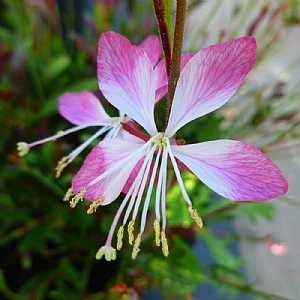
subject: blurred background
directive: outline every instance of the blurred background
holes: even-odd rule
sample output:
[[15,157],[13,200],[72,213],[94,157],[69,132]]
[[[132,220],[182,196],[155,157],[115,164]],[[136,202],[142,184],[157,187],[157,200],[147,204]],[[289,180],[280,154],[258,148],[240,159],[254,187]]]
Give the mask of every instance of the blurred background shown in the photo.
[[[258,49],[257,62],[236,95],[221,109],[192,122],[178,133],[178,138],[183,138],[189,143],[226,138],[241,140],[257,146],[279,165],[290,185],[289,193],[282,198],[260,203],[236,203],[217,196],[189,173],[182,172],[188,192],[205,224],[204,230],[199,231],[188,214],[178,186],[174,184],[168,192],[168,230],[170,256],[166,259],[154,244],[151,227],[143,239],[141,251],[135,261],[131,261],[131,248],[126,242],[116,261],[95,260],[95,253],[104,243],[111,223],[119,204],[118,200],[107,207],[102,207],[93,215],[85,214],[89,204],[86,200],[71,210],[68,204],[62,201],[73,177],[93,145],[68,166],[60,178],[56,180],[54,169],[60,159],[95,132],[92,128],[34,148],[25,157],[19,158],[15,144],[20,141],[32,142],[72,126],[58,114],[58,96],[65,92],[90,91],[97,95],[109,114],[114,117],[117,112],[102,96],[98,88],[96,69],[97,46],[101,33],[111,29],[122,34],[138,45],[150,34],[158,34],[157,25],[151,1],[43,0],[0,0],[0,121],[1,125],[0,154],[0,299],[212,299],[300,299],[300,223],[299,180],[300,68],[300,0],[269,0],[253,1],[225,0],[189,1],[185,35],[184,52],[196,53],[203,47],[245,35],[252,35],[257,39]],[[165,117],[164,99],[156,114],[158,127],[163,128]]]

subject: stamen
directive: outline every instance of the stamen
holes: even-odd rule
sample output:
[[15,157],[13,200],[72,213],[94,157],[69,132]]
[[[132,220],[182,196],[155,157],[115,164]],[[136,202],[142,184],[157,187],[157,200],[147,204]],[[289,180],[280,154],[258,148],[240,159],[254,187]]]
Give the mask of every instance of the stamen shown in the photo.
[[166,170],[167,164],[167,151],[163,151],[163,152],[159,174],[157,186],[155,202],[155,211],[156,217],[160,222],[160,210],[161,198],[166,196],[163,194],[166,193],[166,187],[164,186],[166,181],[167,180],[164,180],[167,174],[167,168]]
[[146,196],[142,213],[141,222],[141,227],[140,232],[143,233],[145,228],[147,215],[148,210],[150,202],[152,192],[155,178],[157,172],[158,164],[160,159],[161,153],[161,149],[159,149],[159,150],[156,157],[154,167],[153,167],[151,176],[150,181],[148,185],[148,188]]
[[188,206],[188,210],[191,216],[195,221],[197,225],[198,225],[200,229],[203,227],[203,222],[201,218],[198,214],[198,213],[194,207],[190,206]]
[[120,227],[117,234],[117,250],[121,250],[121,249],[123,245],[123,239],[124,227],[123,225],[121,226]]
[[[59,131],[57,134],[44,139],[33,142],[29,144],[24,142],[21,142],[17,143],[17,146],[19,153],[20,156],[23,156],[27,154],[30,148],[43,144],[47,142],[54,141],[60,138],[69,134],[86,128],[92,126],[106,126],[107,124],[107,120],[103,120],[101,121],[97,120],[86,124],[78,126],[73,127],[65,131]],[[115,118],[110,118],[113,119]]]
[[165,231],[161,231],[161,237],[162,247],[162,251],[166,258],[169,254],[168,244],[166,236]]
[[160,233],[160,225],[158,220],[156,219],[155,219],[153,224],[154,228],[155,236],[155,241],[157,246],[160,246],[161,242]]
[[86,187],[85,187],[81,189],[79,193],[74,196],[70,202],[70,206],[71,208],[75,208],[75,207],[80,200],[83,200],[83,196],[86,192]]
[[19,157],[20,155],[21,157],[26,155],[29,152],[30,148],[26,142],[18,142],[17,145],[17,149],[19,153]]
[[[145,190],[146,185],[147,183],[148,177],[150,170],[150,168],[152,164],[152,160],[156,147],[154,146],[151,150],[149,157],[151,158],[147,163],[146,169],[143,175],[143,178],[141,184],[139,188],[139,192],[136,201],[135,206],[133,212],[133,216],[132,214],[133,219],[135,219],[137,215],[140,204],[142,199],[143,193]],[[143,222],[143,217],[142,220]],[[149,199],[150,201],[150,198]]]
[[105,126],[99,130],[87,140],[82,144],[73,150],[68,156],[68,164],[72,162],[86,147],[98,137],[102,134],[110,129],[110,127],[109,126]]
[[69,157],[67,156],[66,156],[62,158],[58,163],[55,169],[56,173],[56,177],[55,175],[56,178],[60,177],[61,174],[63,170],[68,164],[68,162],[67,162]]
[[96,212],[97,208],[99,207],[102,201],[103,197],[104,196],[100,196],[97,200],[92,203],[87,211],[88,214],[92,214],[92,213]]
[[96,259],[98,260],[101,259],[104,254],[106,260],[108,261],[115,260],[116,258],[116,249],[110,246],[103,246],[97,251],[96,255]]
[[140,250],[141,239],[142,237],[141,233],[139,233],[135,241],[132,253],[132,259],[135,259],[137,255]]
[[101,180],[106,177],[113,172],[118,169],[122,168],[122,166],[123,166],[134,157],[137,157],[139,154],[141,159],[144,155],[143,156],[143,151],[147,148],[152,141],[156,138],[158,134],[147,141],[144,145],[143,145],[135,151],[133,152],[125,158],[120,161],[96,178],[89,183],[88,186],[91,186],[97,183]]
[[56,140],[60,137],[58,136],[62,136],[64,133],[64,131],[63,130],[59,130],[56,134],[55,136],[57,136],[57,138],[54,138],[53,141],[58,141]]
[[185,188],[184,185],[179,169],[173,154],[172,151],[169,140],[167,138],[167,147],[170,158],[172,163],[177,180],[183,196],[189,206],[193,205],[192,204],[191,200],[189,198]]
[[[119,133],[122,127],[121,122],[120,120],[119,123],[118,123],[113,127],[112,128],[112,129],[108,131],[104,139],[113,138],[113,139],[116,138],[116,137]],[[121,121],[121,118],[120,119]]]
[[73,187],[69,188],[65,195],[65,198],[64,196],[63,201],[69,201],[70,197],[74,195],[73,192],[72,188]]
[[130,245],[133,245],[134,237],[133,233],[134,229],[135,220],[131,220],[129,223],[127,228],[129,237],[129,241]]
[[166,203],[167,177],[167,159],[168,151],[165,150],[163,154],[161,169],[162,169],[162,179],[161,190],[162,188],[161,195],[161,205],[162,223],[162,227],[163,231],[165,230],[166,226]]
[[136,199],[136,197],[138,193],[141,188],[141,184],[145,171],[147,165],[149,160],[151,158],[152,160],[152,156],[150,157],[149,154],[152,151],[148,150],[147,153],[141,168],[136,177],[131,187],[129,193],[125,196],[127,197],[125,198],[130,197],[130,201],[125,213],[125,215],[123,221],[123,225],[125,225],[129,217],[130,213],[131,212]]

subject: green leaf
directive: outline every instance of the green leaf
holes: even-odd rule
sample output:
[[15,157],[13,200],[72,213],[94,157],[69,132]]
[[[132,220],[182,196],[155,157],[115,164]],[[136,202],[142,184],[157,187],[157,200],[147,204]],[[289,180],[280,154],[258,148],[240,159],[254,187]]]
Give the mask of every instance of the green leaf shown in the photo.
[[169,243],[170,253],[168,259],[162,256],[160,257],[157,255],[151,259],[146,259],[145,268],[146,272],[151,276],[161,285],[162,291],[171,291],[179,296],[184,297],[189,293],[194,290],[199,283],[207,280],[199,264],[198,260],[188,244],[180,238],[175,237]]
[[236,211],[244,215],[253,223],[257,222],[258,217],[262,217],[269,221],[273,218],[275,212],[275,208],[273,204],[272,203],[262,202],[239,202],[236,208]]
[[231,238],[229,238],[225,236],[217,236],[207,229],[203,228],[199,233],[199,238],[204,241],[207,245],[209,249],[209,252],[214,259],[215,259],[217,264],[224,267],[232,269],[236,269],[237,267],[241,265],[242,261],[241,259],[233,255],[228,248],[228,244],[231,242]]
[[3,295],[9,299],[16,299],[17,295],[11,290],[10,289],[7,284],[5,278],[4,273],[1,268],[0,271],[0,291]]
[[65,54],[62,54],[62,55],[52,58],[45,69],[45,79],[49,81],[53,80],[55,78],[68,68],[70,66],[71,60],[69,56]]
[[48,290],[49,284],[49,279],[54,275],[50,272],[42,272],[31,278],[22,286],[22,288],[19,292],[19,297],[14,299],[19,300],[25,299],[25,296],[29,294],[34,294],[34,299],[37,300],[42,300],[46,298],[46,294]]

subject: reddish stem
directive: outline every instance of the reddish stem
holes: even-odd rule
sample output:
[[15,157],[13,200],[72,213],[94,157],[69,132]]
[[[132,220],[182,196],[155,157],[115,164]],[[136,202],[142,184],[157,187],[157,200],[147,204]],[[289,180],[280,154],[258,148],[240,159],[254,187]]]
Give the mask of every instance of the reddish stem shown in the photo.
[[165,20],[165,16],[164,5],[162,0],[153,0],[155,12],[158,24],[160,35],[162,45],[165,57],[166,67],[168,77],[170,73],[171,55],[170,37],[169,37],[167,25]]
[[180,75],[180,69],[182,50],[184,34],[185,21],[187,6],[186,0],[177,0],[176,19],[175,23],[174,38],[172,54],[171,62],[171,66],[169,78],[168,83],[168,100],[167,115],[166,124],[169,118],[173,100],[178,79]]

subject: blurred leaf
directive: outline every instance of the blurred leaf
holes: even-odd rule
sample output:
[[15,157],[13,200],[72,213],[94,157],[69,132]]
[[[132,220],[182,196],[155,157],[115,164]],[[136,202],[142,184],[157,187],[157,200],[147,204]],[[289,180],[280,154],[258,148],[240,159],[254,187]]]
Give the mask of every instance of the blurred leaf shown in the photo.
[[242,261],[241,259],[232,254],[228,247],[232,239],[225,236],[217,236],[211,232],[211,231],[204,227],[199,233],[199,238],[204,241],[207,245],[208,246],[210,255],[215,259],[217,264],[224,267],[234,270],[239,266],[241,265]]
[[264,202],[238,202],[238,204],[236,208],[236,211],[246,216],[253,224],[257,221],[259,217],[262,217],[269,221],[273,218],[275,212],[275,208],[273,204],[272,203]]
[[170,253],[168,259],[164,257],[158,258],[157,256],[152,258],[151,260],[146,261],[147,273],[151,275],[156,281],[160,285],[165,289],[174,292],[177,296],[185,297],[190,292],[202,281],[206,281],[206,277],[203,272],[195,255],[187,243],[181,239],[174,237],[169,245]]
[[37,300],[42,300],[46,298],[47,293],[49,286],[50,280],[54,273],[48,272],[40,272],[38,275],[34,276],[26,282],[24,284],[19,292],[19,297],[15,299],[18,300],[24,300],[26,295],[30,297],[34,295],[34,299]]
[[0,270],[0,291],[3,295],[4,296],[8,298],[6,299],[16,299],[17,295],[12,291],[10,289],[7,284],[5,279],[5,275],[1,268]]
[[44,75],[46,80],[50,81],[57,77],[58,76],[70,66],[71,60],[69,56],[65,55],[61,55],[51,59],[48,63],[45,69],[45,73]]

